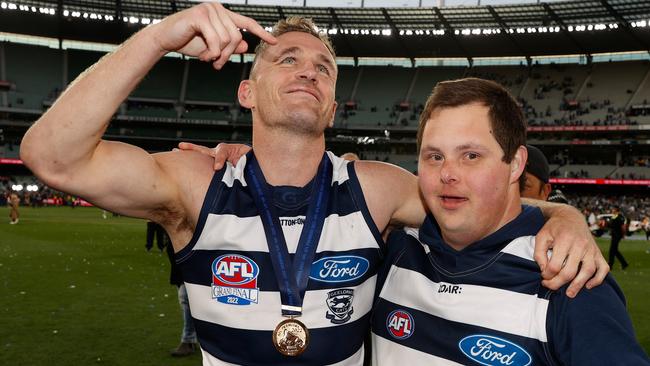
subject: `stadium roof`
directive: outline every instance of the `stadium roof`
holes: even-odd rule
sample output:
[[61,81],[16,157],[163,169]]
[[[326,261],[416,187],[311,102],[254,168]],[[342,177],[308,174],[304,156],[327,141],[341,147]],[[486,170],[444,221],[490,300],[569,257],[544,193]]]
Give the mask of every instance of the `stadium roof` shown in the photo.
[[[650,0],[580,0],[561,2],[493,6],[404,8],[337,8],[266,6],[230,4],[225,6],[234,11],[256,19],[261,25],[270,27],[279,19],[294,15],[311,17],[330,35],[339,55],[354,57],[395,57],[422,58],[461,57],[471,59],[482,57],[582,54],[588,55],[609,52],[650,51]],[[144,26],[174,12],[197,4],[187,0],[162,1],[158,0],[37,0],[11,1],[1,0],[0,17],[0,31],[57,38],[98,42],[119,43]],[[254,47],[256,39],[250,41]]]

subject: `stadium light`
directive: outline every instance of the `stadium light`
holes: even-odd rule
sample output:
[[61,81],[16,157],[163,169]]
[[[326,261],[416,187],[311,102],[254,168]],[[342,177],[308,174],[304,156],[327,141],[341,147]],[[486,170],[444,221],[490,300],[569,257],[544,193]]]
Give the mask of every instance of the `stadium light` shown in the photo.
[[12,190],[17,191],[21,191],[23,190],[23,186],[20,184],[16,184],[18,185],[12,185]]

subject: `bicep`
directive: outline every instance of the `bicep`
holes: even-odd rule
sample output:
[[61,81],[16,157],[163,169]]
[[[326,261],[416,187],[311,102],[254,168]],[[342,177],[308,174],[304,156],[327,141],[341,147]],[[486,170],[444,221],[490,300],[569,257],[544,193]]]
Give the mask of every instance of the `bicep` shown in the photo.
[[153,219],[158,219],[158,215],[171,207],[177,195],[177,190],[174,183],[157,157],[148,153],[139,147],[118,142],[101,140],[97,147],[89,160],[70,173],[59,189],[81,197],[98,206],[110,211],[130,216]]

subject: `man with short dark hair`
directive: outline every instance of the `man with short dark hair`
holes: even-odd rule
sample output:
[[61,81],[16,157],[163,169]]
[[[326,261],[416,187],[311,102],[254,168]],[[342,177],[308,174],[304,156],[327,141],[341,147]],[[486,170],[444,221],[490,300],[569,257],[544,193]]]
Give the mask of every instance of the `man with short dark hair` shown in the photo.
[[540,273],[533,259],[535,236],[544,221],[538,208],[522,206],[519,191],[519,179],[525,168],[527,153],[525,146],[526,128],[523,116],[509,92],[495,82],[471,78],[438,83],[427,102],[418,133],[420,191],[431,213],[419,230],[409,229],[392,234],[388,242],[388,255],[378,279],[378,295],[373,311],[373,364],[378,365],[470,365],[650,365],[649,360],[635,338],[621,290],[610,276],[600,287],[581,292],[574,300],[564,296],[565,287],[555,291],[541,287]]

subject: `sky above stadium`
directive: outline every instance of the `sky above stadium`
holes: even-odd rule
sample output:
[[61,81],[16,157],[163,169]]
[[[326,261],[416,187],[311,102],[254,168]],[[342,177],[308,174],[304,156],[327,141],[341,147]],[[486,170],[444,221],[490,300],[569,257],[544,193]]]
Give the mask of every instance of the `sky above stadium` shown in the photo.
[[[496,5],[530,3],[539,3],[539,0],[228,0],[224,3],[237,4],[260,5],[306,6],[319,7],[408,7],[461,6]],[[564,0],[543,0],[547,2],[563,1]]]

